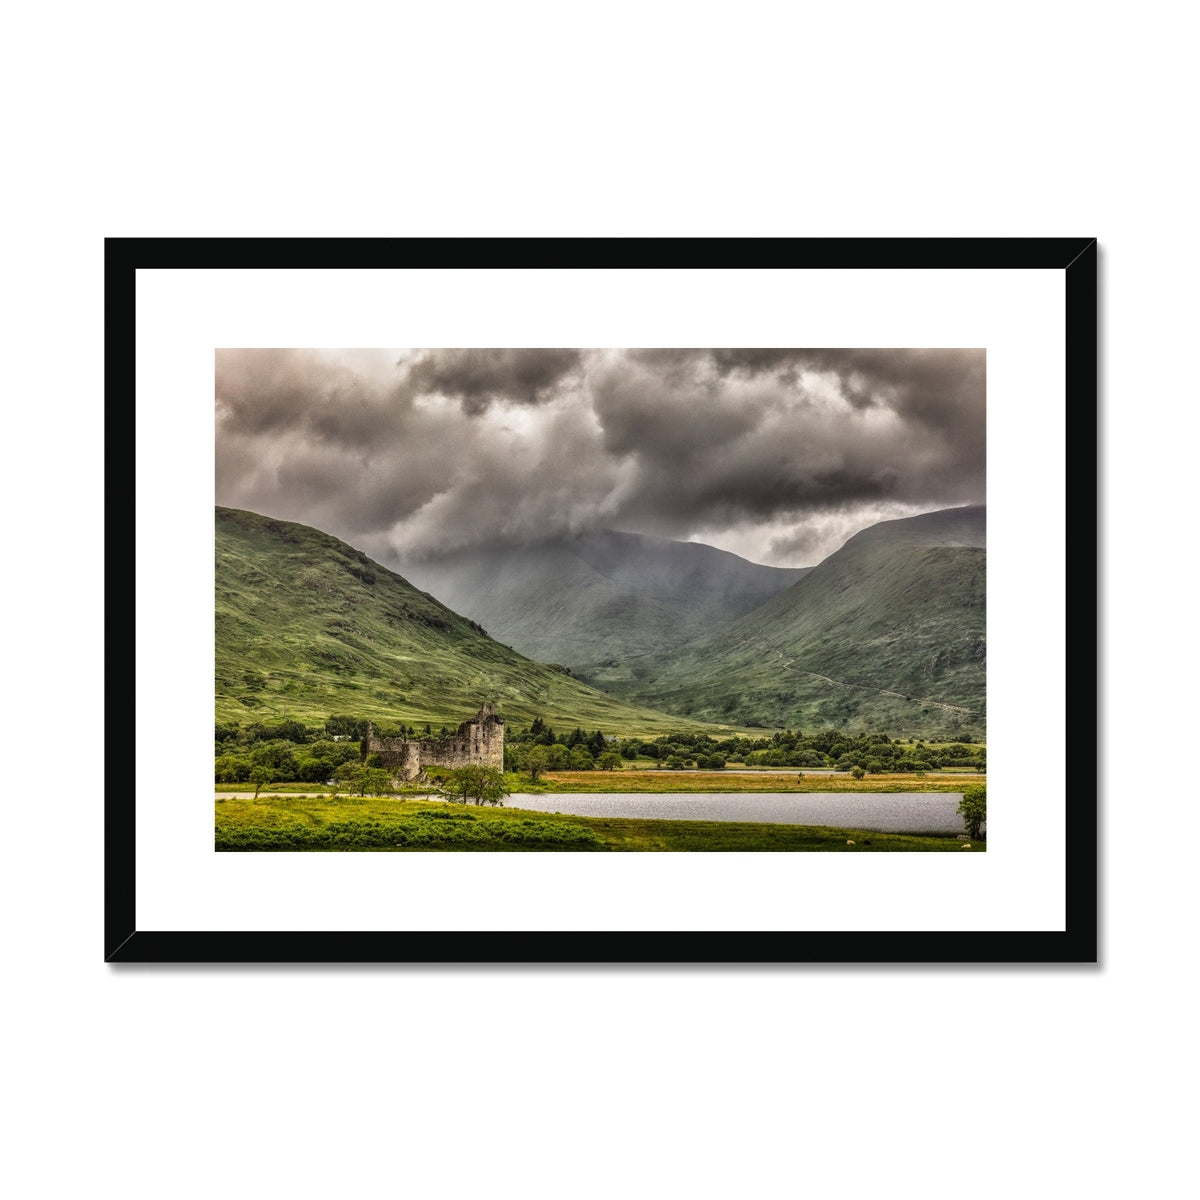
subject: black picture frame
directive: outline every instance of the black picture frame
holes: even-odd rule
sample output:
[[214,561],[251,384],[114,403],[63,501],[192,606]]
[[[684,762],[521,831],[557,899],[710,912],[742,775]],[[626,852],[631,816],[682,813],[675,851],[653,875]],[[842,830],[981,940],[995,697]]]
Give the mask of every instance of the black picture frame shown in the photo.
[[1095,963],[1098,951],[1097,856],[1097,284],[1098,244],[1096,238],[632,239],[110,239],[105,240],[106,444],[106,711],[128,708],[130,670],[137,651],[137,611],[128,604],[128,582],[137,568],[132,541],[119,535],[130,527],[140,498],[117,453],[136,441],[131,400],[136,388],[137,274],[139,270],[287,270],[300,266],[371,270],[397,265],[470,263],[499,268],[578,266],[684,268],[697,264],[748,268],[1002,270],[1062,271],[1066,280],[1062,331],[1066,370],[1064,403],[1070,426],[1064,470],[1067,526],[1065,661],[1073,708],[1090,716],[1071,747],[1071,781],[1063,802],[1071,835],[1065,844],[1065,925],[1061,930],[956,932],[901,930],[797,931],[747,939],[743,932],[363,931],[166,931],[136,927],[137,797],[127,777],[128,737],[117,748],[111,722],[106,733],[104,955],[108,963],[469,963],[542,964]]

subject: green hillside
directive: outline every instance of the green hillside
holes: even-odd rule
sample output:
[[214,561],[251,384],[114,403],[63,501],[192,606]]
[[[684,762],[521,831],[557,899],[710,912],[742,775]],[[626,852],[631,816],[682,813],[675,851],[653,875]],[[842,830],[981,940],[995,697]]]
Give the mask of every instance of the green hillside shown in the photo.
[[899,735],[986,734],[986,508],[975,506],[882,523],[858,534],[800,581],[736,623],[666,654],[631,661],[631,679],[609,685],[627,699],[694,718],[807,729],[827,725]]
[[397,575],[337,539],[306,526],[218,507],[216,511],[216,718],[222,722],[272,721],[288,718],[316,724],[331,715],[349,715],[382,721],[455,726],[490,699],[510,722],[527,723],[539,715],[553,725],[581,725],[611,733],[661,733],[697,724],[649,711],[591,689],[562,672],[520,656]]
[[403,564],[404,575],[457,611],[482,623],[491,635],[538,661],[565,664],[577,675],[606,680],[630,656],[660,652],[682,644],[749,613],[802,577],[808,570],[763,566],[710,546],[615,531],[597,531],[577,536],[546,539],[519,546],[471,549],[436,559]]

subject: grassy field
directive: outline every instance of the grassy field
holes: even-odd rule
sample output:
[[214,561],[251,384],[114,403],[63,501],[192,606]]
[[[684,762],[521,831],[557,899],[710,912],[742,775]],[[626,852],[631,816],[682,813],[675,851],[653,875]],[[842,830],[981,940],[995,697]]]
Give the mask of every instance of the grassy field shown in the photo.
[[[969,785],[986,784],[986,775],[970,771],[934,771],[921,778],[909,773],[868,775],[859,781],[848,775],[805,773],[768,774],[765,770],[750,774],[722,771],[623,770],[619,771],[567,771],[546,773],[533,785],[525,775],[506,773],[505,784],[509,791],[535,794],[556,793],[671,793],[781,792],[797,793],[862,792],[956,792]],[[331,785],[300,783],[277,783],[264,785],[261,794],[334,793]],[[214,784],[215,794],[252,791],[252,786],[242,783]],[[428,794],[428,785],[404,784],[397,790],[399,795],[416,797]]]
[[[773,824],[587,817],[402,799],[261,796],[256,800],[216,799],[215,849],[222,851],[688,851],[960,852],[964,844],[951,837],[915,837],[839,828]],[[972,851],[985,851],[984,843],[973,843]]]

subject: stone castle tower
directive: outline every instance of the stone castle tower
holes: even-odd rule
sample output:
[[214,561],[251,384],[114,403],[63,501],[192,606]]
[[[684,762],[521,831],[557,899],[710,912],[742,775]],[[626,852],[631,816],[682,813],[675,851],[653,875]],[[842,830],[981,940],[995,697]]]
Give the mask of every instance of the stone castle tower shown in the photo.
[[504,724],[490,703],[484,703],[476,716],[460,724],[455,734],[439,738],[410,739],[406,737],[386,738],[376,736],[372,725],[368,723],[367,736],[362,739],[360,755],[364,761],[370,754],[379,754],[383,767],[395,776],[408,781],[417,778],[425,768],[432,766],[454,768],[470,765],[481,765],[503,770],[504,750]]

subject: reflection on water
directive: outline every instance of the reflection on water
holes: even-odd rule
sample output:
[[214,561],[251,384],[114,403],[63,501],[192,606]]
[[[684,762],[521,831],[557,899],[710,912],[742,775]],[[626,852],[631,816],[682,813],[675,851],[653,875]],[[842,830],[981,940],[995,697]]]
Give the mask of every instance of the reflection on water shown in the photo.
[[581,815],[670,819],[762,822],[835,826],[884,832],[958,834],[964,831],[963,819],[956,812],[962,793],[688,793],[654,794],[639,793],[512,795],[504,801],[507,807]]

